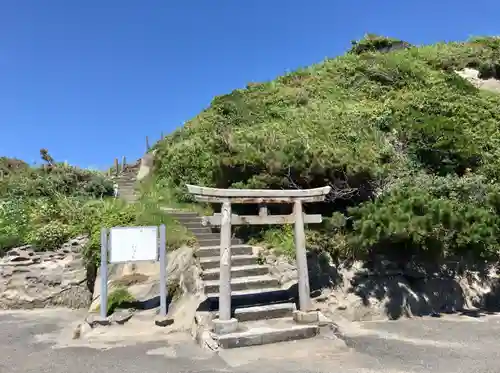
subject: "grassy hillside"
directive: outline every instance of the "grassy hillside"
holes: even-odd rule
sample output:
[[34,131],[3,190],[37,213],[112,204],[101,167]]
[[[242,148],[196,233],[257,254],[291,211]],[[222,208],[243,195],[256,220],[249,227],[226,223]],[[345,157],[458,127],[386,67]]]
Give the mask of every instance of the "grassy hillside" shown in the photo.
[[[467,67],[479,69],[483,78],[500,77],[500,39],[491,37],[474,38],[466,42],[414,47],[394,39],[368,36],[344,55],[291,73],[269,82],[248,84],[246,88],[215,98],[208,109],[156,145],[159,160],[156,172],[157,187],[170,189],[179,202],[190,202],[190,197],[185,188],[186,183],[227,188],[308,188],[331,185],[334,191],[320,209],[332,219],[308,232],[310,249],[327,250],[338,256],[362,256],[372,252],[402,253],[406,256],[427,255],[433,260],[455,257],[496,258],[500,248],[498,211],[500,172],[500,95],[479,90],[453,72]],[[291,232],[286,227],[281,231],[266,232],[264,236],[282,246]]]

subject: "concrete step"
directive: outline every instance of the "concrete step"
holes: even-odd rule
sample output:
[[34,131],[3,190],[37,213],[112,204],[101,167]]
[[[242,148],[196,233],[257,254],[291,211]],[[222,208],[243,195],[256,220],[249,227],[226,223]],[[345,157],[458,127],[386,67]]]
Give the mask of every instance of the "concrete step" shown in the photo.
[[[252,289],[236,290],[232,289],[231,293],[232,301],[236,300],[240,298],[260,298],[271,294],[282,293],[287,291],[277,287],[270,287],[268,288]],[[207,298],[212,299],[215,301],[218,301],[219,295],[218,291],[213,293],[206,293]],[[259,300],[258,304],[262,304]],[[281,296],[279,300],[283,299]],[[238,307],[242,307],[239,304]]]
[[207,226],[203,226],[201,222],[201,220],[197,221],[189,222],[188,223],[184,222],[179,222],[182,223],[186,228],[190,229],[197,228],[208,228]]
[[[257,264],[257,257],[253,255],[232,255],[231,260],[231,264],[233,267],[244,266],[248,265]],[[220,256],[215,256],[211,257],[200,258],[200,263],[202,270],[207,270],[220,267]]]
[[202,225],[201,219],[196,219],[186,220],[180,219],[174,216],[173,217],[173,218],[179,221],[179,222],[187,227],[207,227]]
[[[231,289],[235,291],[246,290],[257,290],[262,289],[279,287],[280,283],[278,279],[273,277],[269,275],[263,275],[261,276],[242,277],[231,279]],[[214,293],[219,293],[219,288],[220,284],[219,280],[215,280],[211,281],[205,281],[204,284],[205,293],[209,294]]]
[[[260,276],[264,275],[269,274],[269,267],[267,266],[256,264],[251,265],[234,267],[231,268],[231,278],[235,278],[251,276]],[[218,281],[220,277],[220,268],[219,267],[211,269],[203,271],[201,278],[205,281]]]
[[122,198],[136,198],[137,196],[138,195],[132,194],[127,194],[119,193],[118,196]]
[[137,195],[133,194],[119,194],[118,196],[122,198],[137,198]]
[[293,317],[293,313],[296,309],[295,303],[279,303],[277,304],[272,304],[260,306],[247,307],[241,308],[237,308],[234,312],[234,317],[238,319],[241,322],[263,320],[273,319],[280,318],[289,317],[289,318]]
[[204,232],[197,231],[192,233],[199,239],[209,239],[220,238],[220,233],[215,233],[210,231],[208,232]]
[[197,212],[191,211],[170,211],[169,214],[177,218],[190,218],[195,217],[199,218],[199,214]]
[[[280,287],[274,287],[272,288],[242,290],[236,291],[232,290],[231,295],[231,305],[234,310],[245,307],[264,306],[272,304],[293,302],[296,296],[293,291],[291,292],[287,289],[283,289]],[[204,306],[211,311],[218,311],[219,307],[219,293],[208,293],[207,296],[207,300]]]
[[193,232],[193,236],[198,240],[196,241],[204,241],[215,240],[219,242],[220,244],[220,233],[214,233],[194,234]]
[[183,215],[169,214],[171,215],[176,219],[183,223],[201,222],[202,221],[200,216],[196,215]]
[[[197,239],[198,243],[199,243],[200,247],[211,247],[215,246],[220,245],[220,238],[214,238],[212,239]],[[231,245],[239,245],[243,242],[240,239],[234,238],[231,241]]]
[[115,182],[116,181],[125,180],[136,180],[136,175],[133,173],[125,173],[114,177]]
[[136,184],[136,180],[134,179],[121,179],[114,181],[119,185],[134,185]]
[[243,322],[239,324],[240,331],[233,333],[218,336],[217,338],[220,346],[225,349],[260,345],[310,338],[314,337],[319,334],[320,330],[318,325],[300,324],[295,323],[292,318],[282,318],[269,321],[266,320]]
[[203,227],[203,225],[200,229],[200,227],[192,228],[187,228],[196,236],[204,234],[211,234],[213,233],[211,229],[208,227]]
[[[205,246],[197,250],[196,254],[198,258],[209,257],[216,257],[220,255],[220,245],[214,246]],[[231,245],[231,252],[232,256],[237,255],[252,255],[253,251],[252,246],[246,245]],[[217,242],[220,243],[220,238],[217,238]]]

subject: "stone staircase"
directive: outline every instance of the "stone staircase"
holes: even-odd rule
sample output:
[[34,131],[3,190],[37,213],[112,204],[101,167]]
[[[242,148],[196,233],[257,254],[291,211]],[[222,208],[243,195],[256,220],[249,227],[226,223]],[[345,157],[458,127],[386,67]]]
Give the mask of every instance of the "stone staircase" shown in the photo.
[[[237,238],[232,238],[231,281],[233,317],[238,320],[238,331],[233,333],[218,335],[213,335],[219,347],[230,348],[273,343],[315,337],[319,332],[319,324],[300,324],[294,321],[294,314],[296,310],[295,298],[287,289],[283,289],[279,280],[271,275],[269,266],[260,263],[256,249],[249,245],[245,245]],[[205,293],[207,297],[206,305],[211,317],[217,317],[219,291],[220,263],[220,238],[219,233],[213,233],[210,228],[202,225],[201,219],[197,213],[181,211],[167,211],[194,234],[200,245],[197,254],[202,271],[202,277]]]
[[113,181],[118,184],[118,197],[124,200],[129,203],[133,203],[137,201],[136,185],[138,168],[134,165],[128,165],[124,168],[126,169],[116,176],[112,177]]

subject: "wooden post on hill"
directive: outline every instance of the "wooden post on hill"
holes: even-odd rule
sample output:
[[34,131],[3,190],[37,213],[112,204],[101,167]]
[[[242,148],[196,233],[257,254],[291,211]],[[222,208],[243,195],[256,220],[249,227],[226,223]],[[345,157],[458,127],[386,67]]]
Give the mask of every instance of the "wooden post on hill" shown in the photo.
[[146,150],[149,151],[150,147],[149,141],[149,137],[147,135],[146,138]]

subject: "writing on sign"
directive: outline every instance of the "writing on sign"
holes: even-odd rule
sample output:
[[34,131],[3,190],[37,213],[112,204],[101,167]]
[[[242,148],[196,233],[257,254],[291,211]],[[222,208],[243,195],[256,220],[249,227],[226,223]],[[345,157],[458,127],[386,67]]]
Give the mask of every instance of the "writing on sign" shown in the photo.
[[154,261],[158,260],[158,227],[115,227],[110,229],[109,243],[110,253],[109,252],[110,263],[117,263],[141,261]]

